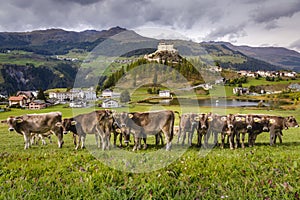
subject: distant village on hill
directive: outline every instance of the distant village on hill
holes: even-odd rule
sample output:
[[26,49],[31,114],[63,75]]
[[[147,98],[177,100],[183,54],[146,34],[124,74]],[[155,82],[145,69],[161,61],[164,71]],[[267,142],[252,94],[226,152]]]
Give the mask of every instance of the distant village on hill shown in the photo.
[[[53,105],[62,104],[66,104],[70,107],[75,108],[80,108],[89,106],[89,102],[94,101],[98,101],[103,102],[98,106],[105,108],[116,108],[122,106],[120,99],[121,95],[108,88],[104,89],[101,94],[97,96],[95,88],[91,86],[91,88],[84,89],[75,88],[63,91],[48,91],[46,97],[43,91],[18,91],[15,95],[7,97],[3,95],[0,96],[1,99],[7,99],[9,107],[32,109],[42,109]],[[166,62],[175,64],[182,61],[183,58],[178,54],[178,50],[174,48],[173,44],[162,43],[159,43],[156,51],[152,53],[144,55],[144,59],[148,60],[149,62],[166,63]],[[236,72],[239,77],[254,78],[263,78],[270,81],[277,79],[289,78],[293,80],[297,78],[297,72],[285,70],[275,71],[264,71],[260,70],[256,71],[240,70]],[[255,92],[246,87],[242,87],[242,83],[239,87],[233,87],[233,94],[238,96],[245,95],[259,95],[276,93],[280,93],[283,91],[267,91],[263,89]],[[189,90],[193,90],[199,88],[209,91],[209,90],[213,89],[214,85],[225,85],[229,82],[225,78],[221,78],[212,83],[202,83],[186,89]],[[157,93],[158,98],[172,98],[172,91],[168,90],[162,90]],[[207,70],[216,73],[221,73],[224,69],[219,66],[210,66]],[[288,89],[292,91],[300,91],[300,87],[299,83],[289,84]]]

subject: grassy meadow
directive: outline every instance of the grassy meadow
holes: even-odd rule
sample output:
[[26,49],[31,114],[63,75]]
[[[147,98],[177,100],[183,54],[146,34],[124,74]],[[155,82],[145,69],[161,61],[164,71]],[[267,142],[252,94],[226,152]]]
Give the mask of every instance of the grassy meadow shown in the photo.
[[[14,132],[7,132],[7,124],[0,124],[0,199],[299,199],[300,191],[300,138],[299,129],[291,128],[283,132],[283,144],[278,144],[272,147],[268,146],[269,136],[266,132],[258,136],[257,145],[252,148],[230,150],[227,145],[224,150],[217,147],[210,150],[199,149],[195,147],[187,148],[182,152],[176,143],[177,137],[173,138],[173,150],[169,152],[159,149],[163,146],[155,147],[154,142],[154,137],[149,137],[148,142],[150,144],[147,150],[141,150],[137,152],[131,152],[132,145],[121,150],[117,148],[104,152],[98,149],[86,149],[74,150],[71,134],[64,135],[65,144],[62,149],[58,149],[56,136],[52,136],[54,142],[45,146],[35,145],[24,151],[24,141],[22,136]],[[85,109],[73,109],[56,106],[44,110],[34,111],[13,109],[12,111],[1,113],[0,118],[2,120],[9,116],[38,112],[62,111],[64,117],[69,117],[73,115],[92,111],[95,108]],[[282,115],[293,115],[300,121],[299,109],[295,111],[284,111],[252,110],[248,108],[227,108],[226,113],[266,113]],[[147,161],[154,151],[156,161],[162,165],[159,170],[151,170],[149,165],[153,163]],[[154,109],[148,106],[133,106],[122,110],[143,111]],[[160,108],[182,111],[179,106],[170,106]],[[113,162],[108,159],[116,152],[124,158],[113,158]],[[169,158],[174,157],[177,152],[181,153],[171,163],[167,163]],[[94,143],[94,137],[87,137],[87,143]],[[201,112],[209,112],[211,108],[201,108]],[[199,109],[191,106],[189,111],[195,111]],[[133,157],[126,162],[125,156]],[[224,112],[220,109],[213,112]],[[105,157],[107,162],[102,162]],[[196,143],[196,137],[192,142]],[[117,168],[113,164],[118,164]]]

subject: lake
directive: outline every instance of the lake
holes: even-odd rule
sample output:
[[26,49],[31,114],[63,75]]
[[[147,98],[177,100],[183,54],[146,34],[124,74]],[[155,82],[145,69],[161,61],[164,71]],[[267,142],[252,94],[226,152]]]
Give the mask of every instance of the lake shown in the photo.
[[[165,100],[161,100],[158,102],[150,102],[154,104],[167,105],[197,105],[207,107],[253,107],[257,106],[260,101],[261,100],[250,100],[230,99],[217,99],[219,100],[213,99],[189,99],[177,98],[179,99]],[[262,102],[263,104],[263,106],[270,106],[270,103],[266,102]]]

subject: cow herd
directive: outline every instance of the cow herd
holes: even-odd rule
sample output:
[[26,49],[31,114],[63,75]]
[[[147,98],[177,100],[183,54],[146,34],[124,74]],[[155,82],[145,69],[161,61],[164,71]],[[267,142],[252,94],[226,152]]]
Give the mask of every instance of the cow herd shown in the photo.
[[[257,135],[263,132],[269,132],[270,136],[270,145],[275,144],[277,136],[282,143],[282,131],[291,127],[299,127],[296,119],[292,116],[284,117],[272,115],[256,114],[233,114],[221,115],[213,113],[190,113],[180,114],[169,110],[145,112],[119,112],[108,110],[98,110],[85,114],[81,114],[71,118],[62,118],[61,112],[54,112],[39,114],[27,114],[16,117],[10,117],[6,120],[0,122],[7,123],[9,127],[9,131],[15,131],[24,136],[25,145],[25,149],[29,148],[35,136],[39,136],[45,145],[44,138],[49,136],[49,134],[55,134],[58,139],[58,147],[61,148],[64,142],[63,135],[69,132],[73,132],[73,141],[76,149],[85,147],[85,141],[88,133],[95,135],[96,145],[104,150],[110,150],[110,139],[112,132],[114,136],[114,147],[116,144],[116,140],[119,135],[120,145],[122,147],[122,138],[124,138],[124,142],[127,146],[130,140],[130,135],[133,135],[134,141],[133,150],[141,149],[141,142],[145,150],[147,147],[147,136],[152,135],[156,135],[156,144],[163,143],[163,135],[166,142],[166,150],[170,150],[175,132],[178,136],[177,143],[185,146],[186,137],[188,146],[192,146],[193,137],[195,132],[197,133],[197,146],[206,148],[217,145],[219,136],[221,137],[221,148],[224,148],[226,136],[231,150],[240,147],[245,148],[245,137],[248,133],[248,146],[254,146]],[[179,115],[179,127],[174,126],[175,118],[175,114]],[[213,145],[209,140],[212,136]]]

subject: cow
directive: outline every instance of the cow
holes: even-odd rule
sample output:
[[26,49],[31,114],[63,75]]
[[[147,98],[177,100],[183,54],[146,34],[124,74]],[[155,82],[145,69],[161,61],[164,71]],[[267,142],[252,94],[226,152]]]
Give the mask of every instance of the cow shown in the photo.
[[202,113],[200,113],[196,118],[195,116],[195,120],[198,121],[198,125],[196,126],[197,130],[197,146],[200,147],[201,147],[202,139],[203,136],[204,138],[204,148],[207,148],[208,146],[208,138],[209,134],[207,134],[209,126],[208,118],[208,114]]
[[269,132],[269,120],[267,117],[267,115],[259,114],[253,114],[249,116],[252,118],[251,129],[247,131],[249,131],[248,139],[248,143],[249,147],[253,147],[255,143],[255,141],[257,137],[257,135],[263,132]]
[[186,137],[186,134],[188,134],[188,145],[190,146],[192,145],[192,141],[194,130],[196,130],[198,129],[199,119],[198,115],[193,113],[184,113],[186,114],[182,114],[179,118],[180,120],[179,124],[179,128],[177,144],[180,142],[180,138],[182,135],[182,145],[184,145]]
[[60,124],[62,120],[62,116],[61,112],[49,112],[51,113],[33,114],[27,114],[20,116],[14,117],[10,117],[6,120],[1,122],[3,123],[7,123],[9,127],[9,131],[15,131],[20,134],[24,136],[25,144],[25,145],[24,149],[28,149],[30,146],[30,141],[32,133],[37,134],[43,134],[49,132],[49,131],[57,136],[58,140],[58,147],[61,148],[63,144],[64,143],[63,138],[62,130],[58,124]]
[[[236,137],[235,149],[236,147],[237,149],[240,144],[242,148],[245,148],[245,135],[251,131],[252,127],[252,126],[254,122],[253,116],[249,114],[247,115],[240,114],[236,114],[235,117],[235,119],[233,123],[234,128],[234,132],[233,137]],[[240,141],[240,134],[242,134],[242,144]]]
[[166,141],[166,150],[171,150],[171,142],[173,138],[173,130],[175,117],[174,116],[174,112],[169,110],[163,111],[140,112],[135,112],[129,113],[125,112],[119,113],[114,113],[114,117],[117,122],[123,129],[130,128],[130,132],[127,133],[127,139],[131,131],[134,135],[135,141],[133,150],[136,150],[140,148],[140,140],[142,137],[146,146],[146,135],[156,135],[163,131]]
[[218,133],[221,133],[221,148],[224,148],[225,140],[226,135],[229,138],[230,148],[233,149],[234,142],[233,139],[233,123],[235,119],[235,116],[232,114],[225,115],[221,115],[209,113],[208,116],[209,128],[207,134],[213,134],[214,136],[214,145],[217,145],[218,143]]
[[269,121],[270,139],[270,144],[271,146],[275,144],[277,136],[278,136],[281,144],[282,142],[282,131],[283,129],[287,129],[290,127],[299,127],[299,126],[296,120],[293,116],[284,117],[278,116],[267,116],[267,117]]
[[81,114],[76,116],[72,118],[65,118],[61,124],[61,126],[63,129],[64,134],[68,133],[69,130],[79,137],[79,141],[76,145],[75,149],[78,149],[81,142],[81,148],[85,148],[85,144],[86,134],[95,134],[96,144],[100,149],[99,137],[101,138],[102,144],[102,149],[104,150],[109,149],[110,145],[110,135],[112,130],[113,122],[112,112],[108,110],[98,110],[100,111],[95,111],[85,114]]

